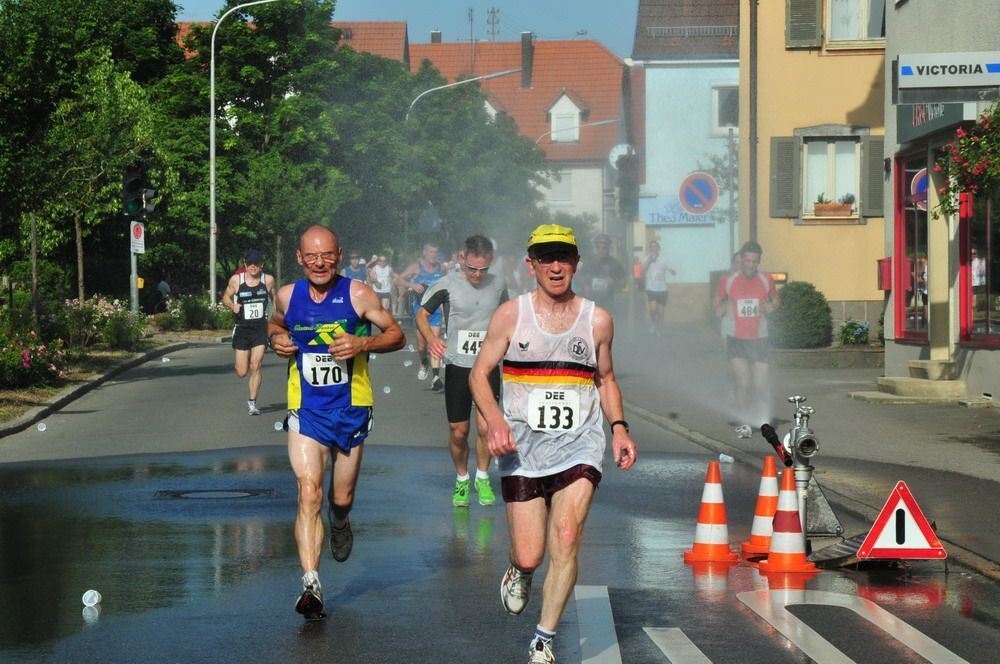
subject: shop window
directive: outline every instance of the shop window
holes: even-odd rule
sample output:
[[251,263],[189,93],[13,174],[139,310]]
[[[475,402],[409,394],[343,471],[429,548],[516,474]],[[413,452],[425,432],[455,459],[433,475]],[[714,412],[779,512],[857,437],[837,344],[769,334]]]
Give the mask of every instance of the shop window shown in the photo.
[[808,139],[803,142],[803,195],[802,208],[807,216],[857,216],[857,196],[859,180],[859,144],[857,140],[842,140]]
[[738,85],[719,84],[712,87],[713,125],[713,136],[728,136],[730,127],[738,136],[739,114]]
[[926,159],[923,155],[900,160],[897,170],[897,193],[898,211],[896,223],[896,239],[897,273],[896,306],[897,338],[926,341],[928,326],[928,290],[927,286],[928,266],[927,235],[928,218],[926,189],[912,185],[926,177]]
[[972,338],[990,336],[994,340],[1000,340],[1000,191],[995,191],[989,196],[981,196],[972,200],[971,215],[962,220],[968,225],[966,234],[967,246],[964,252],[969,273],[966,306],[969,312],[969,333]]
[[572,171],[561,171],[557,176],[552,179],[550,187],[550,201],[556,203],[567,203],[572,201]]
[[828,23],[827,39],[831,42],[860,41],[884,39],[885,35],[885,0],[828,0]]

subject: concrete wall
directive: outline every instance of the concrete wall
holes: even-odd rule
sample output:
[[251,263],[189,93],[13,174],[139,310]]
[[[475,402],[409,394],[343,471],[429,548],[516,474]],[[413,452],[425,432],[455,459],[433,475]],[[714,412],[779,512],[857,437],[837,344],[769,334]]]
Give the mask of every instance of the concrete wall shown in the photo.
[[[785,2],[758,3],[758,140],[756,164],[749,164],[747,120],[749,112],[749,66],[743,65],[740,76],[740,118],[744,129],[740,137],[740,234],[746,240],[749,235],[749,168],[756,168],[758,185],[757,238],[764,249],[761,270],[787,272],[790,280],[811,281],[834,306],[866,307],[869,312],[879,310],[884,299],[876,284],[876,260],[886,255],[884,218],[867,218],[864,223],[842,222],[803,224],[788,218],[770,218],[770,137],[794,135],[794,129],[829,124],[868,127],[874,137],[884,132],[884,101],[883,52],[879,49],[859,50],[785,49]],[[748,63],[750,39],[749,0],[741,1],[741,62]],[[875,334],[878,315],[868,317]]]
[[678,193],[683,180],[694,172],[710,168],[710,155],[726,156],[728,137],[713,132],[713,84],[738,84],[738,63],[732,62],[703,64],[688,62],[646,64],[645,103],[646,130],[645,147],[646,180],[641,190],[640,218],[647,223],[656,215],[661,219],[698,223],[702,225],[646,225],[645,239],[659,239],[665,257],[678,274],[670,278],[674,283],[700,284],[708,283],[710,271],[728,268],[735,237],[731,242],[727,192],[722,192],[714,208],[704,216],[684,213],[678,202]]

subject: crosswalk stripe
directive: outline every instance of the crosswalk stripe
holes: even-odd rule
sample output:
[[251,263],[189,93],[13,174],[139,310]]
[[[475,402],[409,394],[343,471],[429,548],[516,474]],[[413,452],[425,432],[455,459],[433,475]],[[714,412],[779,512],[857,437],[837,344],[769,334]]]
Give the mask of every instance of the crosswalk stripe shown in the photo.
[[583,664],[621,664],[622,660],[607,588],[606,586],[579,586],[575,586],[575,600],[579,626],[581,651]]
[[711,664],[711,661],[700,650],[684,633],[680,628],[643,627],[644,631],[654,643],[667,657],[671,664]]

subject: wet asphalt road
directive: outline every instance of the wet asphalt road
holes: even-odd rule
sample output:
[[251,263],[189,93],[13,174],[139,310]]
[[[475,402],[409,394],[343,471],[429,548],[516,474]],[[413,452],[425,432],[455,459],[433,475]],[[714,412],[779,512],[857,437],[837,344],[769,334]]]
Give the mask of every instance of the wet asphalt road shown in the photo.
[[[242,387],[230,373],[228,348],[192,348],[124,374],[49,418],[45,433],[32,429],[0,440],[0,568],[0,661],[177,662],[217,660],[335,662],[521,662],[538,614],[541,578],[525,615],[509,618],[498,604],[497,583],[505,566],[507,529],[501,506],[454,510],[450,504],[451,467],[443,446],[443,402],[401,366],[412,353],[379,358],[373,368],[379,392],[376,431],[367,450],[353,518],[357,539],[351,559],[339,565],[325,555],[320,572],[331,618],[306,625],[291,608],[300,586],[292,529],[296,491],[280,435],[272,429],[281,412],[281,365],[269,356],[261,402],[268,411],[259,419],[245,416]],[[706,570],[683,565],[681,551],[690,548],[708,453],[647,426],[636,427],[641,462],[630,474],[608,469],[586,528],[578,585],[605,589],[622,662],[670,662],[643,628],[678,628],[712,662],[802,662],[810,659],[746,605],[747,593],[773,585],[749,566]],[[996,584],[953,565],[947,575],[941,563],[915,563],[909,576],[897,570],[826,571],[806,584],[809,589],[867,598],[969,662],[993,661],[1000,644],[1000,594]],[[789,610],[855,661],[924,661],[849,610],[811,604]],[[556,641],[559,661],[574,662],[610,644],[594,616],[602,601],[571,599]],[[723,465],[731,543],[747,538],[757,489],[757,472],[740,465]],[[88,587],[102,591],[100,612],[84,612],[80,597]],[[841,515],[849,534],[866,527]]]

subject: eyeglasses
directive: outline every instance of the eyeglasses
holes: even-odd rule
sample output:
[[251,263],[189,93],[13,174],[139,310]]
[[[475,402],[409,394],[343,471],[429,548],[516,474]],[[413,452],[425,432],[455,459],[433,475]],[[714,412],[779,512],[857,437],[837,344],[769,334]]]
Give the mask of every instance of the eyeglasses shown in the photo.
[[559,262],[565,264],[571,264],[576,258],[576,256],[567,252],[553,252],[534,257],[534,260],[543,265],[550,265],[558,261]]
[[305,263],[312,265],[322,260],[327,263],[331,263],[335,262],[337,256],[336,252],[330,251],[326,252],[301,254]]
[[471,266],[466,263],[462,266],[468,271],[475,274],[486,274],[489,270],[491,266],[481,267],[477,267]]

